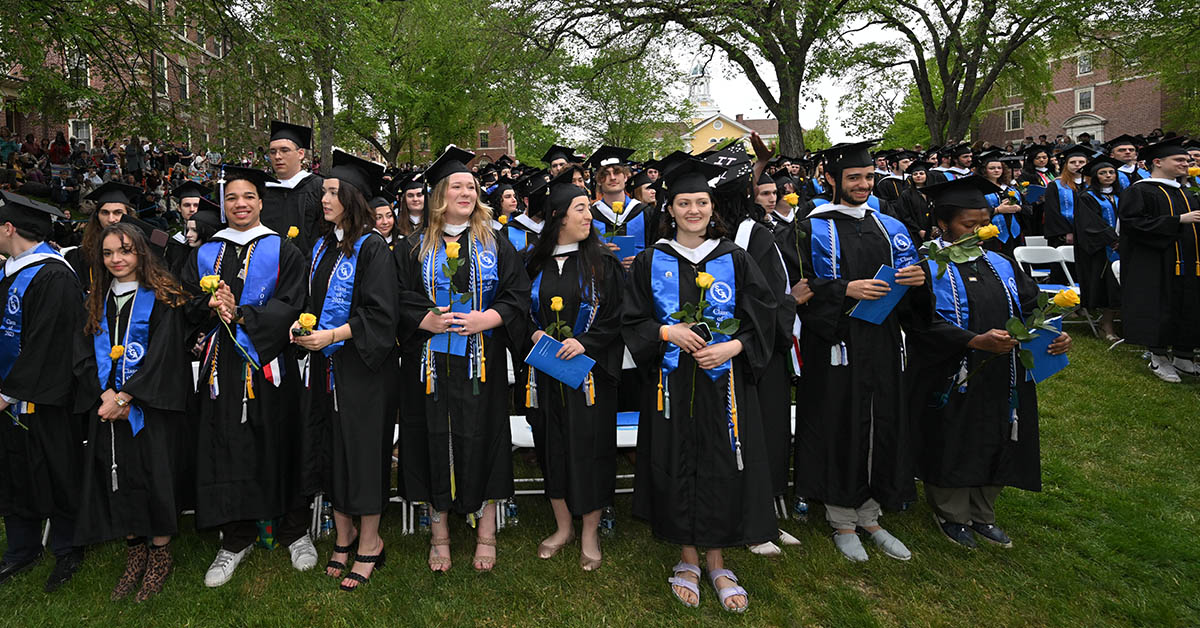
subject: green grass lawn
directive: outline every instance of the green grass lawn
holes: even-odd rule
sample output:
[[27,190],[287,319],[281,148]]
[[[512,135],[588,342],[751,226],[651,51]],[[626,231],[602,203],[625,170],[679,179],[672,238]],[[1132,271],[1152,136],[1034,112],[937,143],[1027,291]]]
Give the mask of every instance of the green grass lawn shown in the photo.
[[[685,625],[960,626],[1200,625],[1200,550],[1196,540],[1200,494],[1195,465],[1200,464],[1200,380],[1170,386],[1152,377],[1134,350],[1119,348],[1110,354],[1095,339],[1079,338],[1070,368],[1041,386],[1044,492],[1005,491],[998,504],[999,522],[1016,542],[1011,551],[987,546],[969,553],[940,536],[923,501],[907,512],[888,514],[882,522],[915,553],[910,563],[895,562],[869,547],[871,561],[854,565],[835,552],[819,507],[808,523],[784,523],[803,543],[777,558],[762,558],[740,549],[727,551],[727,560],[751,594],[751,610],[741,617],[722,612],[710,587],[702,587],[700,609],[683,609],[667,591],[668,570],[678,559],[678,549],[653,540],[646,525],[629,517],[629,496],[617,498],[618,532],[606,542],[604,568],[593,574],[579,570],[577,542],[547,562],[536,559],[536,545],[552,528],[549,506],[539,497],[519,498],[520,524],[500,532],[498,566],[490,576],[472,572],[466,525],[457,519],[452,525],[454,567],[447,575],[433,575],[426,568],[427,535],[400,536],[397,511],[384,516],[388,563],[363,590],[347,595],[319,571],[294,572],[285,549],[253,552],[228,585],[215,591],[203,587],[203,575],[217,548],[215,535],[191,533],[192,519],[182,522],[187,534],[173,542],[177,566],[163,593],[148,603],[110,602],[107,596],[123,568],[124,550],[120,542],[93,548],[77,578],[53,596],[41,592],[52,561],[0,587],[0,626],[257,626],[564,625],[667,626]],[[323,565],[332,541],[318,543]]]

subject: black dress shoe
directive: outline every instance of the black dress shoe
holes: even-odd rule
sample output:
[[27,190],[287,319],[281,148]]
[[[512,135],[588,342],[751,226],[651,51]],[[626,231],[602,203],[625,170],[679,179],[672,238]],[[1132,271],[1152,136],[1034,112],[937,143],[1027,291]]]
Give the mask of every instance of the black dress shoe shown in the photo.
[[996,545],[1006,548],[1011,548],[1013,545],[1012,541],[1003,530],[993,524],[971,523],[971,529],[985,540]]
[[968,549],[977,549],[977,544],[972,534],[965,525],[948,521],[939,521],[939,526],[944,535],[952,541]]
[[15,562],[10,562],[6,561],[0,564],[0,583],[5,582],[13,577],[30,569],[36,565],[41,560],[42,556],[40,552],[37,555],[25,561]]
[[63,556],[57,558],[54,568],[46,582],[44,589],[45,593],[53,593],[70,580],[82,564],[83,558],[83,549],[77,549]]

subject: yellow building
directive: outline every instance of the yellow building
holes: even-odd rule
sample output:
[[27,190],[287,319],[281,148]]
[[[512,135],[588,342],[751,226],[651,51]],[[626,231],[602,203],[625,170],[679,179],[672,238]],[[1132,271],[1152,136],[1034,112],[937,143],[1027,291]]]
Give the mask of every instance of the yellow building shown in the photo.
[[[756,131],[768,145],[778,141],[778,121],[774,119],[745,119],[741,113],[732,118],[720,113],[715,113],[703,119],[694,120],[691,128],[680,137],[689,144],[689,151],[693,154],[701,153],[729,140],[740,139],[748,139],[752,131]],[[751,150],[748,144],[746,150]]]

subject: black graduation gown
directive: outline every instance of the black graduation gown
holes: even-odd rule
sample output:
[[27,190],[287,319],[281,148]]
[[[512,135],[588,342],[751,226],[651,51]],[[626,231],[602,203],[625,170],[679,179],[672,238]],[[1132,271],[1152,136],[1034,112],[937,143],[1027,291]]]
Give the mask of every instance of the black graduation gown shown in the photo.
[[[1045,196],[1036,203],[1032,204],[1028,225],[1023,225],[1025,235],[1043,235],[1045,227]],[[1046,187],[1048,195],[1051,188],[1055,187],[1053,173],[1024,169],[1017,179],[1018,183],[1024,182],[1033,185]]]
[[[1120,288],[1113,274],[1107,253],[1107,246],[1118,244],[1119,237],[1115,229],[1105,221],[1099,202],[1088,191],[1077,196],[1079,203],[1075,209],[1075,278],[1080,285],[1082,305],[1086,308],[1115,308],[1120,306]],[[1115,195],[1110,200],[1119,207],[1119,203]],[[1096,194],[1104,194],[1096,190]]]
[[911,184],[902,190],[897,202],[898,210],[897,218],[903,222],[908,229],[913,242],[921,243],[933,239],[932,231],[935,223],[933,218],[931,205],[919,189]]
[[89,256],[85,254],[83,247],[79,245],[64,254],[64,258],[75,272],[79,282],[85,292],[90,291],[92,282],[91,271],[90,272],[91,265]]
[[907,187],[906,182],[903,178],[894,176],[887,176],[876,179],[874,190],[874,195],[884,201],[894,201],[898,200],[902,191]]
[[[887,509],[899,509],[903,502],[915,499],[910,443],[907,388],[903,384],[905,358],[900,324],[911,296],[907,293],[881,326],[848,317],[847,313],[858,302],[845,296],[848,281],[873,278],[882,265],[893,265],[887,238],[869,215],[860,220],[835,212],[822,215],[833,220],[841,253],[839,257],[840,279],[809,278],[814,297],[796,309],[803,325],[800,344],[804,365],[797,392],[797,405],[806,409],[798,414],[795,441],[795,492],[838,507],[858,507],[872,497]],[[811,268],[811,219],[798,225],[804,232],[801,249],[805,266]],[[839,348],[844,342],[849,364],[842,366],[831,365],[831,348]]]
[[[918,477],[932,485],[944,488],[1010,486],[1033,491],[1041,490],[1040,457],[1036,384],[1026,380],[1026,372],[1019,360],[1015,360],[1018,405],[1017,440],[1011,440],[1010,407],[1010,360],[1006,355],[988,361],[969,381],[965,393],[951,387],[951,379],[958,376],[962,358],[968,355],[968,374],[996,354],[966,348],[975,335],[994,329],[1004,329],[1008,317],[1007,289],[982,259],[955,265],[966,288],[969,319],[966,331],[942,319],[934,310],[933,292],[926,287],[914,291],[913,307],[916,314],[910,335],[910,375],[914,387],[913,408]],[[1038,299],[1038,285],[1011,261],[1023,312],[1033,311]],[[951,390],[943,403],[940,397]],[[929,282],[929,267],[924,265]]]
[[[149,323],[149,346],[137,372],[128,378],[122,389],[144,413],[144,426],[135,437],[128,421],[103,422],[97,415],[102,391],[98,378],[93,336],[85,333],[75,334],[74,355],[76,385],[75,412],[86,415],[88,435],[85,450],[80,512],[76,524],[75,545],[91,544],[127,536],[175,536],[178,532],[178,514],[181,508],[175,494],[181,484],[191,479],[180,474],[177,462],[179,449],[186,444],[179,437],[178,430],[188,418],[184,412],[191,389],[189,355],[186,350],[183,313],[158,300],[151,313]],[[112,293],[108,297],[108,328],[118,344],[129,323],[133,299],[128,300],[118,314]],[[114,492],[112,484],[112,465],[115,452],[119,488]],[[114,388],[115,368],[103,389]]]
[[[600,259],[601,274],[594,279],[600,295],[599,304],[588,331],[573,337],[583,345],[586,355],[597,361],[592,370],[594,382],[594,404],[586,404],[587,381],[578,389],[572,389],[546,374],[536,372],[538,407],[527,410],[548,498],[564,499],[572,515],[580,516],[612,504],[615,486],[617,386],[621,373],[623,347],[620,337],[620,323],[624,270],[614,256],[606,251]],[[530,330],[543,329],[556,319],[550,307],[552,296],[563,297],[563,307],[557,317],[571,326],[575,324],[581,299],[579,257],[577,253],[569,253],[561,271],[553,257],[544,266],[539,291],[538,315],[541,325],[531,322]],[[533,345],[530,339],[519,353],[524,356]],[[518,392],[525,393],[524,382],[518,382]]]
[[1200,268],[1198,258],[1200,231],[1196,225],[1181,224],[1178,215],[1200,209],[1200,202],[1188,191],[1154,180],[1144,180],[1132,185],[1121,194],[1119,202],[1121,229],[1120,240],[1123,332],[1128,343],[1156,348],[1173,346],[1182,349],[1200,347]]
[[[392,442],[399,396],[395,385],[399,378],[398,355],[395,339],[398,302],[396,271],[387,242],[374,232],[362,244],[356,266],[348,321],[352,336],[328,359],[322,351],[308,352],[308,384],[301,390],[302,454],[300,491],[304,496],[326,491],[334,508],[340,513],[357,516],[382,513],[389,497]],[[309,295],[305,310],[320,318],[334,266],[340,256],[335,236],[331,233],[325,236],[326,249],[309,285]],[[331,360],[337,399],[336,405],[327,385]]]
[[[72,331],[83,329],[83,298],[77,278],[66,265],[56,261],[44,261],[27,266],[22,272],[32,272],[34,264],[44,265],[27,287],[22,304],[21,351],[7,377],[0,381],[0,390],[6,396],[34,404],[34,414],[19,417],[28,430],[14,424],[6,414],[0,415],[0,515],[40,519],[52,516],[73,518],[77,513],[81,473],[83,425],[72,413]],[[0,294],[7,295],[16,274],[0,279]]]
[[773,233],[757,221],[752,228],[747,250],[763,277],[775,304],[774,326],[770,333],[770,353],[768,362],[757,383],[758,400],[761,411],[773,494],[777,496],[785,494],[789,481],[791,446],[791,378],[788,352],[791,348],[791,335],[795,312],[795,300],[789,293],[789,282],[793,284],[799,281],[799,276],[793,278],[786,273]]
[[[1066,244],[1066,234],[1074,234],[1074,227],[1072,222],[1068,221],[1062,213],[1061,207],[1060,192],[1057,184],[1053,181],[1047,186],[1047,190],[1043,198],[1044,223],[1043,230],[1050,246],[1061,246]],[[1078,192],[1071,191],[1073,198],[1073,206],[1077,212],[1081,203]]]
[[[261,306],[243,306],[245,330],[257,350],[261,367],[278,357],[284,374],[279,388],[266,380],[261,369],[251,375],[255,399],[244,402],[247,420],[243,423],[244,364],[228,332],[208,306],[209,295],[200,290],[196,257],[199,249],[194,249],[180,279],[197,295],[186,305],[189,324],[207,324],[218,339],[218,398],[211,399],[207,382],[209,371],[202,361],[198,388],[200,401],[196,424],[196,527],[206,528],[238,521],[271,519],[301,505],[303,493],[299,491],[300,478],[299,373],[289,343],[291,325],[297,320],[304,302],[308,266],[303,255],[291,242],[281,242],[278,275],[273,297]],[[239,301],[244,282],[238,276],[250,244],[238,251],[231,241],[227,246],[219,274]]]
[[324,177],[311,172],[293,188],[266,186],[262,204],[261,223],[285,238],[291,226],[297,227],[300,233],[292,241],[306,258],[311,255],[312,247],[326,229],[321,202]]
[[[505,354],[514,339],[527,338],[530,284],[520,255],[505,238],[498,237],[496,247],[498,280],[491,309],[498,311],[504,323],[483,339],[487,381],[478,383],[479,395],[473,394],[473,382],[467,379],[468,358],[435,352],[436,394],[425,394],[423,381],[419,392],[424,403],[424,424],[411,423],[412,415],[402,415],[402,475],[404,496],[411,501],[430,503],[435,510],[467,514],[476,512],[488,501],[511,497],[513,490],[509,401]],[[433,304],[423,286],[421,261],[412,251],[420,248],[420,238],[415,233],[394,249],[405,291],[401,296],[399,331],[410,337],[407,356],[416,354],[417,363],[429,334],[417,327]],[[466,293],[471,264],[464,262],[453,279],[457,293]],[[470,260],[470,238],[460,237],[460,258]],[[454,455],[455,495],[451,496],[450,447]],[[421,402],[414,398],[407,405]]]
[[[634,516],[650,521],[655,537],[670,543],[713,548],[760,544],[777,537],[765,435],[755,382],[769,360],[776,305],[771,290],[749,255],[731,242],[724,240],[697,266],[679,256],[669,244],[659,244],[638,254],[632,267],[622,317],[622,335],[648,385],[644,386],[639,424],[633,508]],[[726,407],[729,373],[714,381],[696,367],[694,388],[691,380],[696,361],[682,351],[677,369],[669,375],[670,419],[657,409],[657,375],[667,344],[660,339],[660,322],[655,318],[651,279],[654,249],[679,258],[680,303],[696,303],[701,295],[694,278],[711,260],[730,252],[734,260],[737,301],[734,314],[741,324],[734,337],[742,342],[744,351],[732,360],[744,468],[739,471],[731,448]]]
[[[807,269],[801,269],[799,248],[801,239],[797,230],[797,223],[800,219],[797,213],[790,215],[791,221],[786,221],[772,213],[774,238],[778,249],[783,259],[784,268],[790,283],[794,285],[807,275]],[[790,323],[789,322],[788,333],[790,338]]]

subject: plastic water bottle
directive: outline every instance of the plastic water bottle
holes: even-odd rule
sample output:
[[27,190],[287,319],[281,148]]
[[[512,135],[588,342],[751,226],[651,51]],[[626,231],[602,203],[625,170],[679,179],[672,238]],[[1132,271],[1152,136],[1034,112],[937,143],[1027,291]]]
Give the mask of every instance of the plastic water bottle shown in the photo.
[[430,531],[431,520],[429,506],[430,505],[422,503],[417,505],[416,508],[418,527],[418,532],[426,533]]
[[806,522],[808,519],[809,506],[805,498],[801,496],[797,496],[793,508],[793,519],[802,522]]
[[518,508],[517,504],[514,499],[509,499],[504,503],[505,511],[505,526],[515,526],[519,523]]
[[320,531],[320,536],[323,537],[333,534],[335,525],[332,513],[332,506],[330,501],[326,500],[322,500],[321,508]]
[[609,506],[604,508],[598,525],[599,533],[602,537],[611,537],[615,532],[615,512],[613,507]]

